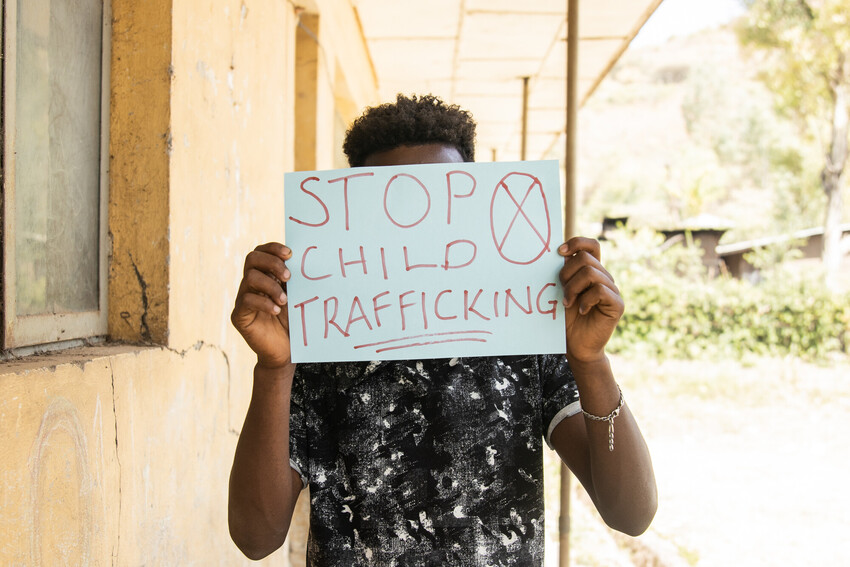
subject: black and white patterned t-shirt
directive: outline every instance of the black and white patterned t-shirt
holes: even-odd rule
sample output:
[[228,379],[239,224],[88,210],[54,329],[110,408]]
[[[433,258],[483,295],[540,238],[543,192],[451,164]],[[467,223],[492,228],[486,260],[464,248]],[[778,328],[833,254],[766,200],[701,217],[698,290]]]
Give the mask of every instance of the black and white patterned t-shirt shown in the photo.
[[564,355],[528,356],[314,364],[298,364],[292,390],[290,449],[292,465],[310,487],[311,505],[308,565],[372,566],[445,565],[474,566],[543,565],[544,534],[542,442],[560,420],[580,411],[577,388]]

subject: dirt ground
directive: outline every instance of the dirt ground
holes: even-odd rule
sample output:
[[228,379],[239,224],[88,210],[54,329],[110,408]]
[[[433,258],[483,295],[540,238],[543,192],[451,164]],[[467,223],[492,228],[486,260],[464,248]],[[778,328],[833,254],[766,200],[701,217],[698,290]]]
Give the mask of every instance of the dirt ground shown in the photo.
[[[749,567],[850,565],[850,546],[846,545],[850,523],[850,360],[838,360],[828,365],[815,365],[795,359],[756,360],[747,362],[641,361],[616,357],[612,362],[627,399],[650,446],[659,488],[659,511],[649,531],[637,539],[616,534],[603,525],[580,488],[575,488],[572,503],[571,565],[616,567],[743,566]],[[547,476],[547,531],[547,566],[557,564],[557,474]],[[547,473],[558,470],[555,462],[548,462]]]

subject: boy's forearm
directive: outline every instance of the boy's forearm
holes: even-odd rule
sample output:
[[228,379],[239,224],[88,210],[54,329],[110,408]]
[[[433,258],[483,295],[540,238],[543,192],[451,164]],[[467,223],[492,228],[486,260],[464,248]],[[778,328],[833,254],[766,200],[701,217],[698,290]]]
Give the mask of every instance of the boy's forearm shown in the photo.
[[[648,448],[628,405],[624,403],[614,421],[614,450],[610,451],[609,422],[595,420],[581,416],[586,434],[587,467],[589,474],[591,496],[603,518],[611,527],[632,535],[642,533],[649,525],[657,508],[657,494],[655,477]],[[583,410],[595,416],[606,417],[619,405],[620,392],[610,367],[608,358],[588,363],[570,360],[571,366],[578,386]],[[559,437],[556,442],[566,442]],[[557,440],[553,434],[553,444]]]
[[267,369],[259,366],[255,368],[251,401],[237,445],[230,477],[228,514],[231,537],[245,555],[255,560],[264,557],[282,545],[286,537],[301,483],[289,464],[289,437],[290,397],[294,365],[281,369]]

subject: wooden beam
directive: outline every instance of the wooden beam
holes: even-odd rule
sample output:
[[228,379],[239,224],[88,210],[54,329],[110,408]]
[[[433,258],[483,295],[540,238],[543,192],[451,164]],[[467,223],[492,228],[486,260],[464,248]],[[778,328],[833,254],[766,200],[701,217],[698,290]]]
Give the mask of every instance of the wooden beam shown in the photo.
[[[578,8],[579,0],[567,0],[568,35],[567,42],[566,128],[565,167],[565,213],[564,236],[565,241],[575,235],[576,151],[577,130],[578,84],[579,12]],[[571,474],[567,466],[562,461],[561,465],[560,494],[559,544],[559,567],[568,567],[570,563],[570,514]]]

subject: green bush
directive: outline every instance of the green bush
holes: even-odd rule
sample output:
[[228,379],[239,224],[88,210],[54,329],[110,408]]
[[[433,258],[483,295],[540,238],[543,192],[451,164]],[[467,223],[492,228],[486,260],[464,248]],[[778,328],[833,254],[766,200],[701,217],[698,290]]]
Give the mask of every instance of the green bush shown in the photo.
[[614,276],[626,303],[625,313],[609,345],[612,352],[675,358],[705,358],[722,357],[740,359],[751,354],[774,356],[792,355],[810,359],[822,359],[835,352],[847,353],[850,341],[850,297],[831,295],[814,274],[796,274],[783,267],[789,254],[765,253],[749,260],[761,268],[761,280],[758,285],[726,276],[710,278],[701,261],[700,246],[662,245],[662,237],[651,232],[632,233],[621,231],[603,245],[604,263]]

